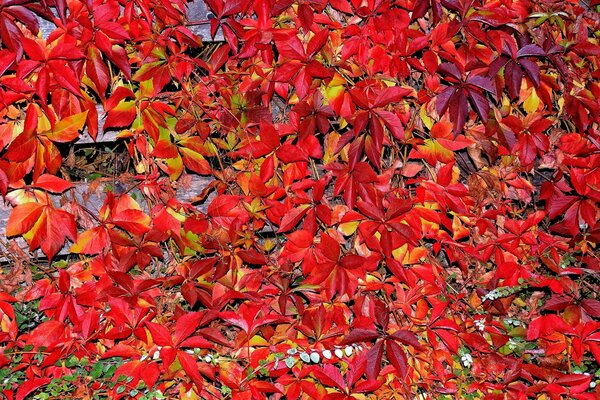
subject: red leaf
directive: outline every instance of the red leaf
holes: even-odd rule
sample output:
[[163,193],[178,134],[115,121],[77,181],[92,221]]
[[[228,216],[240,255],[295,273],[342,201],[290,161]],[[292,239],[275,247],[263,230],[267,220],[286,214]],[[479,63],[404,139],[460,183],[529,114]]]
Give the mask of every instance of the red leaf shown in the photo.
[[188,354],[183,351],[179,351],[177,355],[180,363],[183,369],[189,377],[191,377],[193,382],[199,387],[197,388],[202,388],[202,379],[200,375],[198,367],[197,362],[192,356]]
[[540,83],[540,77],[541,73],[540,68],[537,63],[527,59],[520,60],[521,66],[527,75],[534,83],[535,87],[539,87]]
[[32,378],[34,379],[29,379],[19,385],[16,395],[15,400],[23,400],[30,394],[40,387],[46,385],[53,379],[49,378]]
[[37,347],[44,347],[49,348],[55,345],[61,341],[65,333],[65,326],[62,322],[55,320],[50,320],[38,325],[29,335],[29,343]]
[[37,178],[32,186],[54,193],[61,193],[73,187],[71,183],[64,180],[53,175],[47,174],[43,174]]
[[141,210],[131,209],[127,209],[120,212],[113,217],[111,221],[116,225],[121,228],[134,235],[141,235],[149,231],[150,227],[151,221],[150,217]]
[[450,117],[453,123],[453,127],[455,135],[461,133],[463,129],[467,119],[468,113],[468,101],[463,89],[458,89],[450,99],[449,105]]
[[105,120],[104,127],[105,129],[112,128],[122,128],[130,126],[134,120],[136,116],[136,109],[134,101],[123,101],[115,107],[110,110]]
[[404,134],[404,128],[402,123],[399,117],[394,113],[389,111],[385,111],[379,110],[381,111],[377,111],[377,115],[384,121],[385,126],[389,129],[395,139],[403,141],[405,139]]
[[125,344],[119,343],[111,348],[100,356],[102,359],[114,357],[131,358],[139,356],[139,351],[131,346]]
[[105,251],[111,242],[107,230],[104,226],[98,226],[82,233],[78,236],[77,240],[70,249],[70,253],[77,253],[91,255],[99,254]]
[[533,320],[529,325],[527,331],[527,340],[534,340],[556,332],[565,333],[569,332],[573,329],[565,323],[563,319],[555,315],[547,315],[545,316],[541,316]]
[[396,103],[409,96],[413,94],[413,89],[404,88],[396,86],[383,88],[375,100],[372,106],[375,107],[382,107],[392,103]]
[[344,390],[346,385],[342,376],[338,368],[331,364],[326,364],[321,368],[317,368],[314,372],[316,377],[323,383],[328,386],[332,387],[336,387],[341,390]]
[[295,227],[298,223],[305,215],[309,208],[305,206],[300,207],[294,208],[287,212],[283,217],[279,228],[279,232],[285,232]]
[[168,140],[159,140],[150,155],[156,157],[165,159],[166,158],[172,158],[177,157],[179,153],[176,146]]
[[307,45],[307,49],[306,53],[307,57],[311,57],[317,53],[326,43],[328,38],[329,33],[329,29],[325,28],[316,33]]
[[468,92],[469,98],[474,109],[478,115],[482,120],[482,121],[487,122],[488,118],[489,110],[490,109],[488,100],[483,95],[478,92],[474,90],[469,89]]
[[60,85],[72,93],[76,96],[81,97],[80,81],[73,70],[69,66],[66,61],[50,60],[48,63],[52,70],[54,78]]
[[170,333],[164,326],[151,322],[147,322],[146,325],[150,332],[153,340],[157,345],[164,346],[173,346],[173,341]]
[[184,314],[178,318],[176,324],[174,338],[174,343],[178,344],[193,333],[196,329],[204,316],[204,313],[198,312]]
[[96,87],[96,90],[101,99],[105,99],[107,89],[109,82],[109,74],[107,66],[102,59],[98,50],[93,46],[88,47],[88,56],[86,60],[86,73]]
[[46,256],[50,259],[62,248],[67,237],[74,242],[76,238],[77,233],[75,221],[73,215],[63,210],[57,209],[49,205],[43,205],[36,203],[26,203],[16,207],[10,215],[6,231],[6,236],[14,236],[23,235],[29,244],[31,249],[34,250],[40,247]]
[[182,341],[179,345],[180,348],[207,348],[211,349],[215,346],[210,341],[203,337],[199,336],[192,336]]
[[488,78],[483,76],[477,75],[471,75],[467,78],[466,82],[470,85],[477,87],[486,91],[496,97],[496,92],[495,87],[492,81]]

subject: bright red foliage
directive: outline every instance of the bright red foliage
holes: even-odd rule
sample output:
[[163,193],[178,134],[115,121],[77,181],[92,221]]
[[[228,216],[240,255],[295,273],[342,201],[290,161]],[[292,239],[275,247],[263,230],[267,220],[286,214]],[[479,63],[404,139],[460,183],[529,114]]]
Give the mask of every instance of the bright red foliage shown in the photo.
[[[4,231],[9,238],[22,237],[32,252],[39,248],[49,262],[35,263],[14,243],[8,244],[0,287],[0,391],[6,399],[43,398],[338,399],[390,398],[499,399],[596,399],[600,397],[600,207],[600,5],[599,1],[459,0],[206,0],[215,17],[205,23],[225,39],[208,49],[188,27],[184,0],[2,1],[0,9],[0,194],[13,209]],[[84,128],[95,140],[101,128],[118,132],[136,173],[116,177],[99,210],[88,209],[76,193],[65,166]],[[193,205],[176,198],[194,174],[215,178],[203,193],[192,193]],[[39,32],[39,17],[53,22],[55,29],[44,39]]]

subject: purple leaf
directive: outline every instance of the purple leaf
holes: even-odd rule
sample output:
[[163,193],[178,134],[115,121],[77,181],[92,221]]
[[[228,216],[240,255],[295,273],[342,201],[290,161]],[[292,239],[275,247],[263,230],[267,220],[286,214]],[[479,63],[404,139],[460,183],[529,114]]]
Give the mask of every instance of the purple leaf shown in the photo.
[[442,63],[437,70],[443,74],[449,75],[455,78],[460,81],[462,77],[462,75],[458,68],[455,64],[447,63]]
[[505,67],[504,76],[506,85],[507,85],[510,98],[513,99],[517,98],[519,95],[523,73],[521,69],[517,64],[511,61]]
[[537,63],[527,59],[519,60],[519,62],[527,75],[532,81],[537,88],[540,83],[540,69]]
[[536,57],[545,56],[545,51],[538,46],[534,44],[528,44],[519,49],[517,53],[517,57]]
[[509,57],[502,55],[499,57],[490,64],[489,68],[489,72],[490,76],[495,76],[506,64],[510,59]]
[[451,98],[449,104],[450,117],[453,123],[453,127],[455,135],[457,135],[461,133],[465,125],[468,113],[468,101],[463,89],[459,89],[461,90],[457,90]]
[[345,337],[341,344],[345,345],[346,344],[351,344],[359,342],[369,342],[379,337],[379,333],[377,331],[368,329],[358,328],[353,330],[347,335]]
[[468,92],[471,103],[475,111],[482,120],[482,121],[487,122],[488,118],[489,110],[489,103],[486,97],[480,93],[474,90],[469,89]]
[[450,100],[456,91],[456,87],[450,86],[445,89],[439,94],[437,95],[436,100],[436,111],[440,117],[444,115],[449,106]]
[[488,92],[496,98],[496,93],[494,85],[491,79],[487,77],[482,76],[478,75],[470,75],[465,82],[470,85],[475,86]]

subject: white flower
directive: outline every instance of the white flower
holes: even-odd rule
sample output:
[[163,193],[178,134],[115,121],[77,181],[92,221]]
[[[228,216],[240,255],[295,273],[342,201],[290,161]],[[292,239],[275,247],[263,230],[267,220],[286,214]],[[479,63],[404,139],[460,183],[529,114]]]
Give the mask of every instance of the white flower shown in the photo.
[[483,319],[479,319],[474,322],[475,326],[479,329],[477,330],[484,331],[485,329],[485,320]]
[[468,368],[472,365],[473,361],[471,354],[467,353],[461,356],[461,361],[463,365],[463,366]]

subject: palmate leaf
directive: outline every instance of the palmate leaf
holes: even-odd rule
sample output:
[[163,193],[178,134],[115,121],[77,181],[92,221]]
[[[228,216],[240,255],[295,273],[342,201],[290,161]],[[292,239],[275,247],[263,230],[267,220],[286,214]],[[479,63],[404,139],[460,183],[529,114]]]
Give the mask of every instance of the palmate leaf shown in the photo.
[[484,94],[486,92],[493,97],[496,98],[496,92],[492,81],[487,77],[475,74],[470,74],[465,77],[461,73],[456,65],[448,63],[444,63],[440,65],[439,70],[448,76],[448,80],[453,84],[445,88],[435,99],[435,105],[437,113],[441,117],[448,111],[452,122],[455,136],[462,132],[468,117],[469,108],[469,104],[483,122],[487,122],[490,109],[490,102]]
[[7,237],[16,236],[23,236],[29,244],[32,251],[40,247],[44,254],[51,260],[63,246],[67,238],[74,242],[76,240],[77,232],[75,221],[73,215],[63,210],[54,208],[52,205],[30,202],[16,206],[11,213],[7,224],[6,233]]

